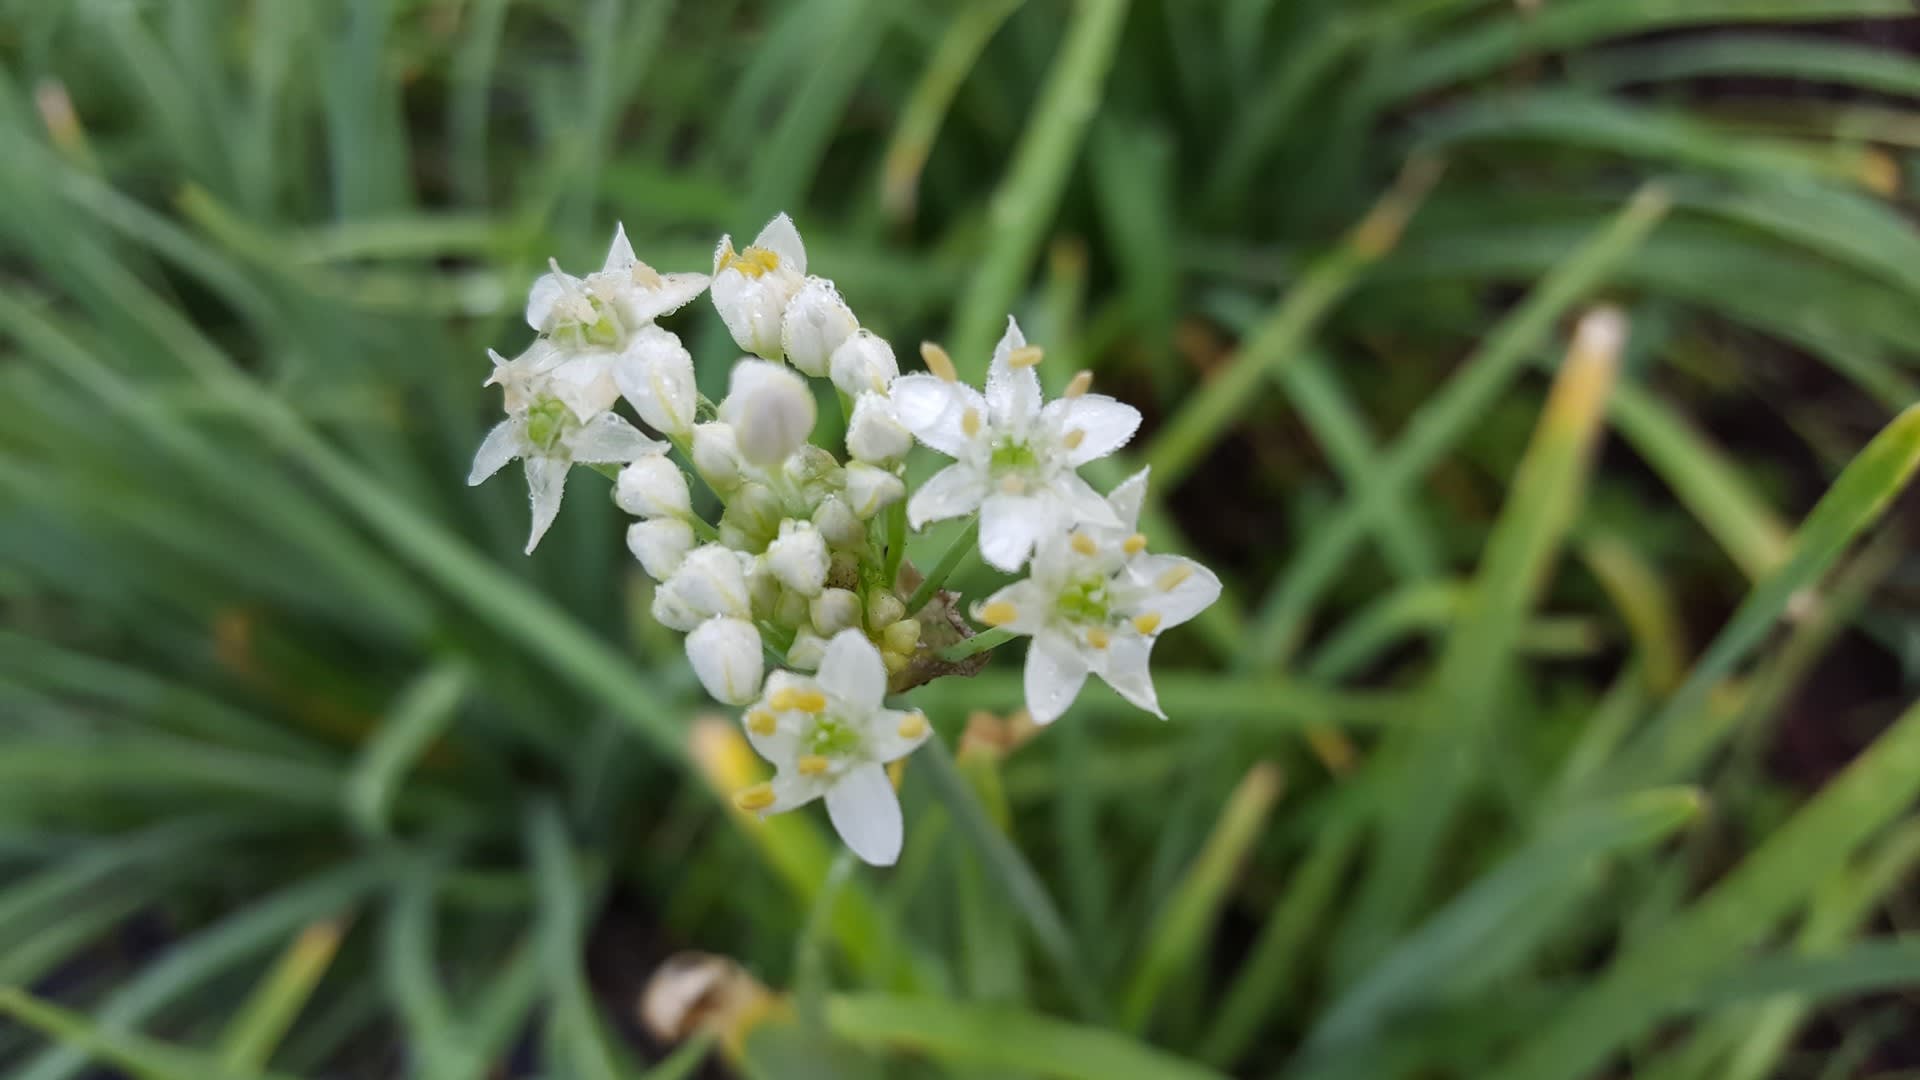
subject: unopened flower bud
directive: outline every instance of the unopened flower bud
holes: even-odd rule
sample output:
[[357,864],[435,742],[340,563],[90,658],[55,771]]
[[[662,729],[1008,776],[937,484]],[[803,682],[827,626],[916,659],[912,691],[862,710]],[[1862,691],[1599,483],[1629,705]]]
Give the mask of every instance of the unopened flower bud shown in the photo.
[[751,463],[775,466],[809,439],[816,417],[816,405],[806,382],[789,367],[762,360],[742,359],[732,369],[728,394],[720,407],[720,419],[733,426],[742,456]]
[[810,601],[808,597],[790,589],[781,589],[773,609],[773,618],[776,623],[783,626],[793,626],[810,624]]
[[629,549],[649,576],[657,581],[664,581],[678,569],[687,553],[692,550],[695,540],[693,530],[688,522],[674,518],[658,518],[635,523],[628,529],[626,538]]
[[910,655],[915,651],[922,631],[921,624],[915,619],[901,619],[886,626],[883,632],[883,641],[888,651]]
[[735,433],[729,423],[711,422],[694,425],[691,456],[694,467],[705,481],[716,491],[724,494],[732,491],[741,482],[743,462]]
[[691,512],[689,488],[684,474],[674,462],[662,455],[652,455],[629,464],[618,473],[613,499],[624,512],[643,518],[686,518]]
[[712,697],[725,704],[739,706],[752,702],[759,694],[764,662],[760,634],[752,623],[737,617],[719,617],[705,620],[686,637],[686,653],[702,685]]
[[802,596],[809,597],[817,595],[823,588],[829,566],[829,556],[825,539],[810,522],[787,520],[780,524],[778,537],[767,547],[766,558],[772,572],[790,589]]
[[824,655],[827,640],[805,627],[797,632],[793,643],[786,653],[787,663],[798,671],[809,672],[816,671]]
[[839,631],[860,626],[862,616],[861,603],[858,595],[848,589],[826,589],[810,601],[810,612],[813,629],[824,638],[830,638]]
[[868,627],[877,633],[904,619],[906,613],[904,601],[890,593],[877,592],[868,599],[865,613]]
[[701,621],[716,616],[747,617],[750,613],[750,602],[742,556],[732,549],[709,543],[686,554],[678,568],[656,593],[654,608],[656,619],[671,628],[689,631]]
[[692,358],[678,336],[657,326],[648,325],[633,333],[626,348],[613,367],[613,376],[620,393],[631,403],[642,420],[658,431],[681,439],[692,431],[698,397]]
[[884,394],[899,371],[894,352],[885,340],[865,330],[859,330],[851,335],[834,351],[830,361],[830,376],[837,388],[848,396],[856,398],[863,393],[871,392]]
[[870,518],[881,509],[904,496],[905,486],[901,479],[888,470],[862,462],[855,461],[846,467],[846,496],[850,507],[858,518]]
[[839,496],[830,496],[822,501],[816,509],[812,520],[815,526],[830,545],[836,548],[854,548],[864,543],[867,536],[866,527],[854,513],[845,499]]
[[831,281],[823,278],[809,277],[785,308],[782,327],[782,343],[787,360],[797,369],[811,377],[827,376],[832,355],[858,328],[858,321]]
[[746,250],[736,253],[729,237],[723,237],[715,253],[713,275],[709,289],[713,304],[741,349],[774,360],[781,355],[783,317],[788,304],[804,285],[806,259],[803,244],[790,219],[783,213],[769,223]]
[[846,444],[849,455],[858,461],[884,465],[894,464],[905,458],[913,443],[912,435],[895,417],[889,399],[870,391],[859,395],[855,402],[846,437]]

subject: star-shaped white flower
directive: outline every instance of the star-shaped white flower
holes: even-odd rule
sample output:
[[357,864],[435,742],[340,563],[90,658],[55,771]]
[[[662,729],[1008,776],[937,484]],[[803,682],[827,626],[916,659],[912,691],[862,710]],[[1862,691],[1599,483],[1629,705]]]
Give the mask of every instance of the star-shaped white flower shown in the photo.
[[988,563],[1007,571],[1019,570],[1041,538],[1075,524],[1119,528],[1109,504],[1076,472],[1081,465],[1113,453],[1130,439],[1142,420],[1136,409],[1105,395],[1084,393],[1044,403],[1034,366],[1040,352],[1027,344],[1012,318],[995,351],[984,394],[942,375],[907,375],[893,381],[891,395],[896,418],[924,444],[956,460],[923,484],[908,503],[909,522],[915,527],[980,510],[980,551]]
[[562,500],[566,474],[575,462],[593,464],[623,464],[666,451],[667,444],[648,437],[616,414],[607,412],[582,422],[565,401],[549,392],[532,393],[525,406],[491,429],[479,447],[467,483],[477,485],[515,458],[522,459],[530,495],[532,522],[526,552],[530,554],[555,519]]
[[744,251],[735,253],[730,236],[723,236],[715,251],[710,292],[713,304],[741,349],[772,361],[783,358],[783,330],[785,310],[805,284],[806,255],[803,243],[790,218],[783,212],[770,221]]
[[531,288],[526,313],[529,326],[563,344],[590,345],[619,349],[625,346],[627,335],[682,307],[698,296],[708,286],[708,275],[693,273],[661,274],[637,258],[622,227],[618,226],[602,269],[582,279],[562,272],[556,263],[550,263],[551,272],[537,279]]
[[1213,573],[1189,557],[1147,553],[1145,537],[1135,531],[1147,477],[1144,470],[1118,487],[1108,503],[1115,526],[1083,528],[1052,534],[1038,546],[1026,579],[1003,588],[974,609],[980,621],[1031,637],[1024,675],[1026,705],[1035,723],[1049,724],[1072,704],[1090,673],[1101,677],[1128,701],[1163,718],[1149,673],[1150,652],[1159,634],[1191,619],[1219,598],[1222,585]]
[[746,712],[743,723],[754,749],[777,768],[774,780],[742,792],[735,801],[744,809],[766,815],[783,812],[823,797],[836,831],[859,858],[872,865],[892,865],[900,854],[903,835],[902,809],[884,766],[916,749],[931,733],[923,713],[883,708],[888,676],[878,649],[857,628],[838,632],[828,643],[813,677],[778,670],[769,675],[760,701]]

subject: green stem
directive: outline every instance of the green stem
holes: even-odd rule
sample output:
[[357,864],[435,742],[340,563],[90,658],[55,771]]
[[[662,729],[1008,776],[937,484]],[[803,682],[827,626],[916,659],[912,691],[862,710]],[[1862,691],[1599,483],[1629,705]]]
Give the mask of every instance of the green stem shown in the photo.
[[897,584],[900,565],[904,557],[906,542],[906,501],[902,499],[897,501],[888,508],[886,520],[886,539],[884,559],[885,586],[891,590]]
[[949,662],[959,662],[979,654],[990,651],[1013,639],[1016,635],[1012,632],[1003,628],[992,628],[954,645],[941,650],[936,654],[941,660]]
[[907,610],[910,615],[916,615],[932,598],[965,558],[973,552],[978,530],[978,517],[971,519],[962,533],[958,535],[943,555],[940,561],[915,590],[907,604]]

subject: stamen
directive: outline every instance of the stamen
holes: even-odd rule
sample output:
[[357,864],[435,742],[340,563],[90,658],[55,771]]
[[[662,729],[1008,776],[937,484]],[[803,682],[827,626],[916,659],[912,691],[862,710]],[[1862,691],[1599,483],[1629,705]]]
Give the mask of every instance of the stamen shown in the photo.
[[957,381],[957,372],[949,355],[945,349],[936,343],[928,341],[921,344],[921,356],[929,371],[944,381],[951,383]]
[[1087,644],[1096,649],[1106,649],[1112,640],[1108,631],[1099,627],[1089,628],[1086,634]]
[[1182,564],[1173,567],[1163,573],[1156,582],[1156,587],[1162,591],[1171,591],[1189,578],[1193,572],[1190,566]]
[[1147,539],[1143,533],[1135,533],[1127,538],[1122,545],[1123,551],[1129,555],[1136,555],[1145,550],[1147,546]]
[[795,766],[798,772],[804,776],[817,777],[826,773],[831,765],[829,759],[821,755],[805,755],[797,759]]
[[979,619],[990,626],[1002,626],[1018,620],[1018,611],[1015,605],[1006,601],[998,601],[984,605],[978,612]]
[[763,709],[755,709],[746,714],[746,726],[752,733],[763,736],[771,736],[777,731],[777,717],[770,711]]
[[825,696],[822,692],[816,689],[797,691],[795,698],[795,707],[800,711],[811,714],[816,714],[825,710],[827,703]]
[[916,711],[908,714],[900,719],[897,729],[897,733],[901,738],[910,739],[917,739],[926,734],[928,727],[924,714]]
[[1027,368],[1035,366],[1042,361],[1044,353],[1042,347],[1035,345],[1026,345],[1010,351],[1007,358],[1009,366],[1013,368]]
[[1085,556],[1092,556],[1098,554],[1098,545],[1091,537],[1083,533],[1076,532],[1071,535],[1070,544],[1074,551]]
[[738,792],[734,798],[735,805],[743,811],[754,812],[766,809],[775,803],[776,796],[770,784],[764,782]]
[[961,425],[965,434],[970,437],[978,434],[981,426],[981,418],[977,409],[968,408],[963,415]]
[[1135,629],[1143,635],[1152,635],[1159,627],[1163,618],[1157,613],[1149,612],[1135,616],[1132,622]]
[[769,697],[768,704],[773,710],[784,711],[797,709],[801,692],[793,687],[783,687]]
[[1074,428],[1068,431],[1062,441],[1065,448],[1069,450],[1077,449],[1085,439],[1086,433],[1083,429]]
[[1065,388],[1062,396],[1066,398],[1076,398],[1087,393],[1093,382],[1093,373],[1089,370],[1082,370],[1074,375]]

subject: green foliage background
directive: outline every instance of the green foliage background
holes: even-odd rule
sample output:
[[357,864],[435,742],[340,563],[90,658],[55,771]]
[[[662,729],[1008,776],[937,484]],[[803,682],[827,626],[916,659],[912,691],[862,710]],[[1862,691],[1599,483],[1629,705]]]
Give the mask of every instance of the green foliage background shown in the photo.
[[[1913,1066],[1913,1010],[1876,993],[1920,982],[1910,886],[1920,847],[1920,720],[1911,522],[1886,512],[1919,461],[1920,241],[1908,216],[1920,75],[1906,0],[634,0],[3,0],[0,25],[0,1013],[0,1076],[52,1080],[108,1063],[131,1076],[671,1077],[714,1065],[766,1077],[1845,1077]],[[483,350],[524,345],[519,299],[548,256],[588,267],[619,219],[658,268],[704,269],[719,232],[745,237],[785,208],[867,324],[901,348],[933,336],[976,376],[1006,312],[1020,315],[1055,386],[1083,366],[1149,415],[1147,432],[1099,484],[1151,463],[1161,497],[1147,531],[1220,567],[1228,596],[1161,649],[1162,725],[1092,691],[1066,720],[1010,753],[935,747],[907,768],[908,852],[890,873],[850,866],[813,813],[748,826],[718,799],[739,765],[693,730],[700,697],[673,636],[654,626],[601,478],[582,471],[554,534],[524,559],[525,502],[512,481],[460,484],[495,402]],[[741,1039],[698,1038],[672,1058],[633,1027],[638,988],[679,948],[731,956],[784,998]],[[917,694],[951,746],[970,712],[1018,707],[1017,654]],[[1574,318],[1605,301],[1633,322],[1620,363],[1561,361]],[[732,349],[704,303],[676,318],[715,390]]]

